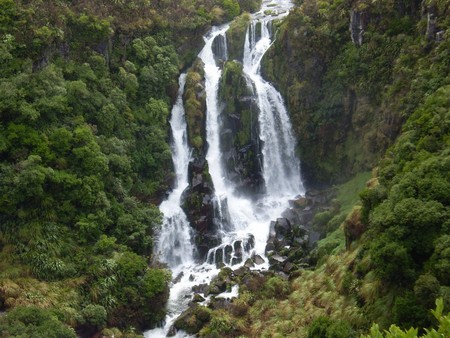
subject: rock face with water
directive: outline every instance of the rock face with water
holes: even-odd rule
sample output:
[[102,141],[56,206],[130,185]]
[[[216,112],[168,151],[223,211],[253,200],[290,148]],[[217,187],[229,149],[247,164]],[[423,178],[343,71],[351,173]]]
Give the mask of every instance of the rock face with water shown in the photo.
[[207,144],[206,141],[206,103],[205,82],[202,62],[199,59],[191,68],[187,75],[186,86],[183,97],[186,114],[186,119],[188,130],[188,142],[193,151],[191,160],[189,163],[187,177],[189,185],[183,193],[181,200],[182,207],[186,214],[188,220],[194,231],[194,241],[198,254],[198,258],[202,259],[207,253],[210,248],[216,246],[219,242],[217,235],[217,228],[214,221],[214,187],[210,176],[206,159]]
[[259,110],[252,89],[249,84],[243,73],[243,67],[241,63],[236,61],[230,61],[225,64],[224,71],[220,85],[219,95],[223,103],[223,108],[221,116],[222,127],[221,140],[221,148],[223,155],[223,160],[226,174],[229,180],[234,183],[236,192],[253,195],[263,192],[264,186],[264,180],[262,170],[262,162],[261,143],[259,139],[259,125],[258,120]]
[[201,261],[206,255],[211,247],[217,246],[220,242],[217,232],[217,227],[214,220],[215,216],[214,193],[214,188],[208,170],[207,161],[203,158],[197,158],[189,164],[189,187],[183,193],[182,198],[183,202],[182,206],[191,225],[194,230],[194,243],[198,252],[198,257]]

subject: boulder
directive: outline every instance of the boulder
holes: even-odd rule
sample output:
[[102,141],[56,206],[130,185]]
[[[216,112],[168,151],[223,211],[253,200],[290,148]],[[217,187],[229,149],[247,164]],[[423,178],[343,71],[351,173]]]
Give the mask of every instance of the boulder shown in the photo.
[[240,277],[244,276],[247,271],[249,271],[249,268],[245,266],[243,266],[239,268],[235,270],[234,269],[234,274],[235,276]]
[[255,266],[255,262],[251,259],[250,258],[246,260],[244,264],[244,267],[247,268],[251,268]]
[[196,293],[200,293],[205,294],[208,289],[208,284],[204,283],[202,284],[196,285],[192,287],[192,291]]
[[181,272],[173,279],[172,283],[173,281],[173,284],[178,284],[176,283],[180,282],[181,278],[185,275],[183,274],[185,273]]
[[200,295],[201,294],[195,293],[193,297],[192,298],[192,302],[196,302],[197,303],[205,301],[205,298]]
[[254,261],[256,265],[260,265],[265,263],[265,260],[259,255],[254,255],[253,260]]

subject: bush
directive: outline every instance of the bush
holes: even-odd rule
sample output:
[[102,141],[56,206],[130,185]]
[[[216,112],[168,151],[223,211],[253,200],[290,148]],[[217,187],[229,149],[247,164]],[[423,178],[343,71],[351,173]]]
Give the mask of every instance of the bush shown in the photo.
[[308,330],[308,338],[324,338],[328,337],[326,335],[327,329],[331,324],[332,320],[328,317],[318,317],[320,318],[316,318],[310,326]]
[[351,326],[347,322],[339,320],[333,320],[328,317],[318,317],[312,323],[308,330],[308,338],[350,338],[356,336]]
[[432,275],[428,274],[424,274],[419,277],[416,281],[414,287],[414,293],[417,300],[428,309],[432,307],[436,299],[439,295],[440,288],[440,284],[436,277]]
[[17,307],[7,312],[5,316],[0,316],[0,328],[1,336],[5,338],[10,337],[28,337],[63,338],[75,338],[76,336],[75,331],[67,326],[58,319],[51,311],[32,306],[33,307]]
[[168,283],[171,279],[171,275],[169,271],[164,269],[149,269],[145,274],[143,278],[143,285],[144,293],[146,297],[151,298],[158,294],[163,292],[167,289]]
[[91,325],[99,329],[103,328],[106,325],[107,313],[104,307],[100,305],[89,304],[81,311],[84,321],[86,324]]
[[289,294],[290,290],[289,282],[288,281],[276,276],[269,278],[266,282],[263,287],[262,293],[265,298],[276,298],[281,299],[285,297]]
[[413,326],[418,326],[425,327],[429,325],[428,314],[426,310],[422,305],[418,303],[413,293],[408,293],[403,296],[396,298],[393,309],[393,316],[394,322],[402,328],[406,329]]

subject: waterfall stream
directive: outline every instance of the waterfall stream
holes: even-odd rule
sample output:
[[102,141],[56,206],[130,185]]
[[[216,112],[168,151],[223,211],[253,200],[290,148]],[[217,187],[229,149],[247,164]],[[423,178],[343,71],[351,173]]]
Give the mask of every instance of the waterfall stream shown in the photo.
[[[223,220],[219,226],[222,244],[210,250],[204,263],[194,262],[191,230],[187,218],[180,206],[180,201],[183,191],[188,185],[187,172],[190,158],[182,98],[186,74],[180,77],[180,88],[177,100],[173,108],[170,124],[172,129],[173,139],[172,150],[176,176],[175,186],[168,199],[159,206],[164,215],[164,222],[155,250],[159,259],[168,264],[178,282],[172,282],[167,309],[168,314],[163,327],[145,332],[145,337],[165,337],[177,316],[188,307],[193,286],[203,283],[208,283],[219,271],[216,263],[220,262],[228,266],[238,267],[254,254],[264,256],[264,251],[269,232],[270,221],[279,217],[288,206],[289,199],[305,193],[300,176],[299,161],[295,155],[295,140],[287,111],[281,96],[272,85],[263,79],[260,74],[260,64],[263,56],[273,42],[271,31],[273,21],[286,15],[292,6],[291,2],[286,0],[263,1],[261,10],[254,14],[246,34],[244,50],[244,73],[252,89],[259,108],[259,138],[262,143],[263,173],[266,193],[262,196],[249,196],[248,198],[235,194],[233,183],[227,180],[222,163],[222,157],[220,145],[220,120],[221,106],[218,93],[222,73],[219,60],[227,60],[226,39],[227,25],[216,27],[205,37],[205,45],[199,55],[204,64],[207,115],[206,126],[208,149],[206,157],[214,187],[217,208],[220,215],[219,220]],[[237,296],[238,289],[233,287],[233,292],[226,297]],[[268,269],[268,262],[259,267],[259,269]],[[185,337],[184,332],[178,332],[176,337]],[[222,42],[214,43],[216,38]],[[257,28],[261,27],[257,35]]]

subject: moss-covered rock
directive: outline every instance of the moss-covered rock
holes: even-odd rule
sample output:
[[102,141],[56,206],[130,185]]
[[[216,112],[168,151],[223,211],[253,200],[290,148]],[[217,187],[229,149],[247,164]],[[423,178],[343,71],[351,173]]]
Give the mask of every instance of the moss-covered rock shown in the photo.
[[229,28],[226,34],[227,39],[228,57],[229,60],[236,60],[243,61],[243,52],[245,40],[246,32],[251,19],[250,13],[244,13],[238,17],[231,23]]
[[221,145],[224,161],[224,165],[229,180],[235,184],[237,191],[243,193],[248,192],[257,193],[261,191],[264,185],[262,173],[262,168],[260,160],[261,152],[261,146],[259,138],[259,126],[258,117],[259,111],[253,97],[251,88],[249,88],[247,80],[243,74],[243,68],[242,64],[236,61],[225,62],[223,75],[219,91],[220,97],[224,103],[223,111],[221,117],[223,127],[221,137]]
[[186,79],[185,90],[183,95],[184,105],[186,116],[186,120],[188,128],[188,139],[189,143],[195,150],[197,152],[203,153],[206,142],[205,138],[206,108],[206,95],[204,89],[204,77],[203,64],[198,58],[197,60],[188,72]]
[[199,332],[205,325],[205,324],[209,322],[211,315],[211,310],[195,303],[181,314],[176,320],[174,326],[176,329],[185,331],[189,334],[195,334]]

